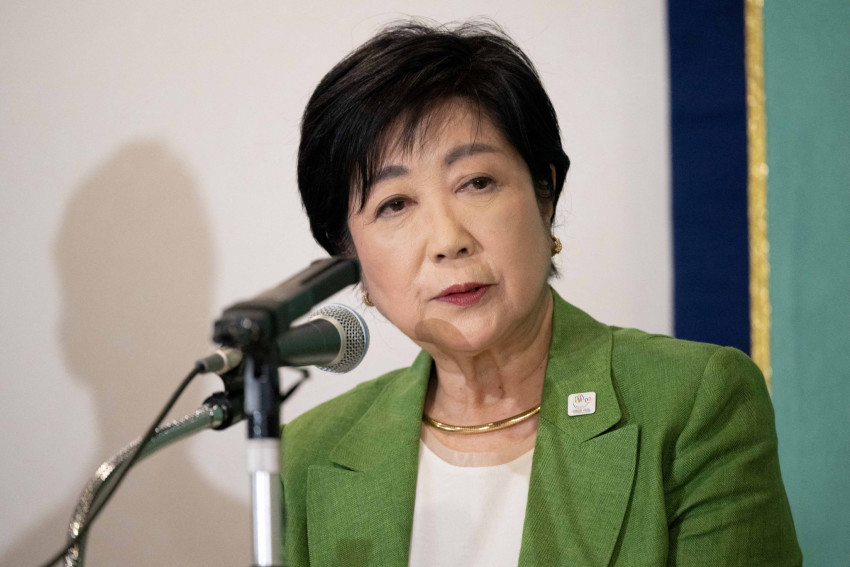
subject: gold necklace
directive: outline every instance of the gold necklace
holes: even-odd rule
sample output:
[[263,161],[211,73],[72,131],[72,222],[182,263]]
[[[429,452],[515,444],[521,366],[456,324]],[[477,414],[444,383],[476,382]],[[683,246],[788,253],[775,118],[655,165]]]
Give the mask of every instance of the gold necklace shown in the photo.
[[514,416],[501,420],[479,425],[466,426],[462,425],[452,425],[436,421],[426,414],[423,414],[423,421],[427,424],[443,431],[462,434],[470,434],[483,433],[503,429],[520,423],[532,417],[540,411],[541,405],[537,406]]

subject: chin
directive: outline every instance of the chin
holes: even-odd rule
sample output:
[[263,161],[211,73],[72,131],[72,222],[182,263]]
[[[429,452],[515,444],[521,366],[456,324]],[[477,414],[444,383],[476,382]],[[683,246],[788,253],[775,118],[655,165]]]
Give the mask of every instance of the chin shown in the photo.
[[413,340],[421,345],[426,344],[433,345],[442,351],[472,354],[483,352],[498,345],[507,333],[497,331],[492,321],[477,321],[472,320],[453,322],[442,319],[433,318],[424,320],[417,325]]

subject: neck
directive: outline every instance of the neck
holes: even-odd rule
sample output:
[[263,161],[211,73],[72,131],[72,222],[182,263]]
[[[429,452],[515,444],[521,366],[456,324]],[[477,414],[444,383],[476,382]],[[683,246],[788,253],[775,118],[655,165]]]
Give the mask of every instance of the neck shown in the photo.
[[435,363],[435,374],[432,378],[425,406],[426,413],[438,420],[461,425],[484,423],[505,418],[536,406],[540,402],[551,336],[553,299],[550,293],[546,293],[541,306],[522,328],[518,329],[498,345],[479,353],[453,353],[442,351],[431,353]]

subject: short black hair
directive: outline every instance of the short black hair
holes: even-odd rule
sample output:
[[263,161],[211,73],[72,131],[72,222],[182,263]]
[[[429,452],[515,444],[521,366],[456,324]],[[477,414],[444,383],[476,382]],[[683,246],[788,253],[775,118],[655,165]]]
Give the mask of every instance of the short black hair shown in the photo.
[[[470,22],[451,27],[412,21],[389,25],[338,63],[320,82],[307,104],[302,120],[298,162],[298,185],[315,240],[332,255],[354,253],[347,222],[351,207],[363,208],[390,132],[396,124],[401,126],[401,142],[408,148],[412,146],[420,123],[441,104],[460,98],[492,123],[527,163],[539,203],[551,203],[553,217],[570,162],[562,147],[556,113],[531,60],[499,27],[491,23]],[[551,166],[555,167],[554,186]]]

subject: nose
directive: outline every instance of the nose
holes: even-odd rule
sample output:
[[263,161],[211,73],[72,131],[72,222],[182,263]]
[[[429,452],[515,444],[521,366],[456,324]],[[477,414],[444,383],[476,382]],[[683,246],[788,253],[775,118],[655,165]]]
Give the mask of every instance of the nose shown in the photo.
[[434,209],[429,219],[430,234],[428,239],[429,255],[433,262],[438,262],[465,257],[474,254],[476,250],[476,242],[468,227],[468,221],[463,214],[453,209],[448,203]]

